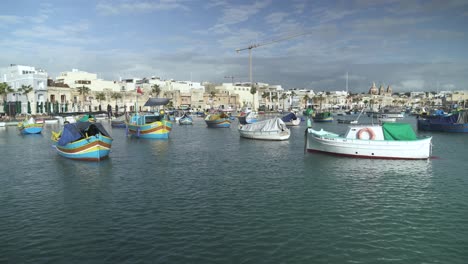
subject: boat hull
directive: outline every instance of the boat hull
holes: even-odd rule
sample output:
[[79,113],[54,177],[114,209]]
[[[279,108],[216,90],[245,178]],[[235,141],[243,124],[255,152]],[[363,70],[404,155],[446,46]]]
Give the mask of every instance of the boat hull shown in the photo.
[[443,123],[431,122],[431,120],[425,119],[418,119],[417,122],[417,126],[418,130],[429,131],[445,132],[456,133],[468,133],[468,123],[463,124],[463,123],[459,124],[455,123]]
[[178,121],[180,125],[191,125],[193,124],[193,120],[190,118],[180,118]]
[[288,122],[283,122],[286,124],[284,125],[291,126],[299,126],[301,122],[301,119],[297,118],[296,120],[292,120]]
[[164,120],[158,121],[142,125],[130,124],[127,123],[127,135],[134,137],[152,139],[165,139],[169,138],[169,135],[172,129],[172,122]]
[[33,124],[31,125],[23,126],[19,127],[19,129],[22,134],[39,134],[41,133],[43,128],[43,124]]
[[109,155],[113,139],[99,134],[97,135],[93,136],[83,139],[66,144],[65,146],[55,145],[58,154],[64,157],[76,160],[93,161],[99,161],[108,157]]
[[222,119],[210,120],[205,120],[207,127],[212,128],[229,128],[231,124],[231,120],[228,118],[220,118]]
[[245,138],[261,140],[280,141],[289,139],[290,135],[290,131],[262,131],[264,132],[258,131],[246,131],[239,128],[239,133],[241,137]]
[[331,122],[333,121],[333,117],[329,117],[325,118],[312,118],[314,122]]
[[400,140],[372,140],[354,139],[332,136],[321,135],[314,130],[309,128],[306,132],[306,149],[310,152],[322,152],[330,154],[360,158],[391,159],[428,159],[431,155],[431,137],[417,140],[408,140],[404,141]]
[[113,122],[115,121],[111,121],[111,127],[118,128],[125,128],[126,126],[126,125],[125,121],[119,121]]

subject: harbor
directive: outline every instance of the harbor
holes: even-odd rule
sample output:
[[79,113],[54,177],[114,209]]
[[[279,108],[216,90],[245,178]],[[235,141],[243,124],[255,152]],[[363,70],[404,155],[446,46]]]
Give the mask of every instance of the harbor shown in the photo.
[[[125,128],[112,128],[108,120],[99,121],[114,139],[109,158],[98,162],[76,161],[57,155],[50,139],[52,132],[61,129],[61,124],[45,124],[42,134],[20,135],[16,126],[0,127],[1,160],[5,161],[0,168],[0,211],[2,243],[0,262],[32,262],[37,263],[74,262],[115,263],[139,261],[157,263],[341,263],[345,262],[378,263],[396,262],[405,263],[464,263],[468,256],[466,248],[468,233],[465,227],[468,203],[466,169],[466,135],[462,133],[449,133],[417,131],[415,116],[408,116],[401,120],[412,125],[419,136],[433,136],[433,157],[425,160],[391,160],[346,158],[304,151],[306,122],[290,127],[291,135],[287,141],[260,141],[240,137],[235,119],[229,128],[208,128],[203,118],[195,117],[191,126],[174,125],[168,139],[145,139],[126,136]],[[311,127],[344,133],[349,125],[334,122],[313,123]],[[369,116],[360,117],[360,123],[371,123]]]

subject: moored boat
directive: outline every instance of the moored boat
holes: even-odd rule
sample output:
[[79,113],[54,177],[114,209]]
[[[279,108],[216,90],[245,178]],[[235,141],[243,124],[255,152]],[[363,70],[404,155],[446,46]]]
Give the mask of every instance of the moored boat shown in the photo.
[[164,110],[159,113],[155,113],[137,114],[133,115],[130,119],[126,124],[127,128],[127,135],[140,138],[155,139],[165,139],[169,138],[170,133],[172,129],[172,122],[168,120]]
[[409,124],[403,123],[384,123],[382,126],[378,125],[367,125],[350,126],[346,134],[343,136],[330,132],[322,130],[318,131],[311,128],[306,129],[306,149],[310,152],[321,152],[338,155],[362,158],[401,159],[426,159],[431,157],[431,143],[432,137],[418,138]]
[[290,131],[285,124],[280,118],[276,117],[274,118],[265,120],[250,124],[240,124],[238,130],[241,137],[253,139],[264,140],[274,140],[278,141],[285,140],[289,139],[290,135]]
[[238,118],[240,124],[249,124],[254,123],[258,121],[258,114],[255,112],[251,111],[249,112],[241,112]]
[[288,126],[298,126],[300,124],[301,120],[302,119],[298,118],[296,114],[292,112],[282,117],[281,120]]
[[99,161],[108,157],[110,152],[111,146],[113,140],[108,133],[100,123],[82,122],[77,122],[70,124],[65,124],[61,132],[52,132],[52,139],[55,143],[55,147],[58,154],[64,157],[77,160],[95,161]]
[[320,113],[316,113],[312,118],[314,122],[332,122],[333,120],[333,116],[331,112],[318,112]]
[[423,116],[419,116],[417,120],[417,124],[418,130],[431,131],[445,132],[464,133],[468,133],[468,110],[463,110],[454,114],[428,115]]
[[128,120],[128,116],[126,113],[122,115],[111,120],[111,127],[116,128],[124,128],[126,127],[126,123]]
[[[172,123],[169,119],[169,114],[162,110],[142,114],[135,113],[126,124],[127,129],[126,130],[127,135],[140,138],[151,139],[165,139],[169,138],[170,133],[172,129]],[[149,98],[144,106],[147,107],[159,107],[168,103],[170,99],[164,98]]]
[[207,127],[212,128],[229,128],[231,124],[231,120],[229,116],[227,114],[223,113],[218,113],[220,114],[212,114],[208,115],[205,117],[205,121],[207,125]]
[[184,114],[178,121],[180,125],[192,125],[193,123],[193,121],[192,117],[191,117],[186,113],[184,113]]
[[17,124],[19,131],[23,134],[40,134],[42,131],[44,124],[42,123],[36,123],[34,118],[29,118],[29,119],[19,123]]

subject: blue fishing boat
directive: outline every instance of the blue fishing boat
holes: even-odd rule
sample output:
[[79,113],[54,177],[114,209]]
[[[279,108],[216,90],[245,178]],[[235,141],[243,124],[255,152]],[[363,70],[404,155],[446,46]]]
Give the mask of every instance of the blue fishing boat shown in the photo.
[[40,134],[42,131],[44,124],[45,123],[39,123],[35,122],[34,118],[31,117],[29,120],[26,120],[22,122],[19,122],[17,126],[18,126],[19,131],[23,134]]
[[54,145],[58,154],[64,157],[76,160],[95,161],[99,161],[108,157],[110,152],[111,146],[113,140],[108,133],[100,123],[84,122],[76,122],[78,123],[65,124],[61,132],[56,132],[52,131],[52,135],[51,139],[56,143]]
[[417,126],[418,130],[429,131],[449,132],[458,133],[468,133],[468,110],[463,110],[455,113],[445,114],[439,112],[434,114],[435,115],[418,116],[417,122]]
[[179,120],[179,124],[182,125],[191,125],[193,124],[193,120],[192,117],[191,117],[185,113]]
[[[172,129],[172,123],[168,119],[168,114],[163,110],[157,112],[152,112],[141,114],[138,113],[134,114],[126,124],[127,128],[127,135],[140,138],[153,139],[167,139]],[[164,98],[149,98],[144,106],[149,106],[151,107],[164,105],[168,103],[170,99]]]
[[298,118],[296,114],[292,112],[282,117],[281,120],[288,126],[298,126],[300,124],[301,120],[302,119]]
[[239,123],[242,124],[250,124],[254,123],[258,121],[258,114],[255,112],[251,111],[249,112],[241,112],[241,113],[238,117]]
[[229,128],[231,124],[231,120],[229,116],[227,114],[223,113],[218,113],[220,114],[211,114],[206,116],[205,121],[207,125],[207,127],[212,128]]

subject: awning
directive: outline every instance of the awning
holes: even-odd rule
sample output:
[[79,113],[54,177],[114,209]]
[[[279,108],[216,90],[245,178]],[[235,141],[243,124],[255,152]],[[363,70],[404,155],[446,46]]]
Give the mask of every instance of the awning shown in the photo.
[[157,106],[164,105],[168,104],[169,100],[170,99],[164,98],[149,98],[147,102],[143,105],[146,106]]

